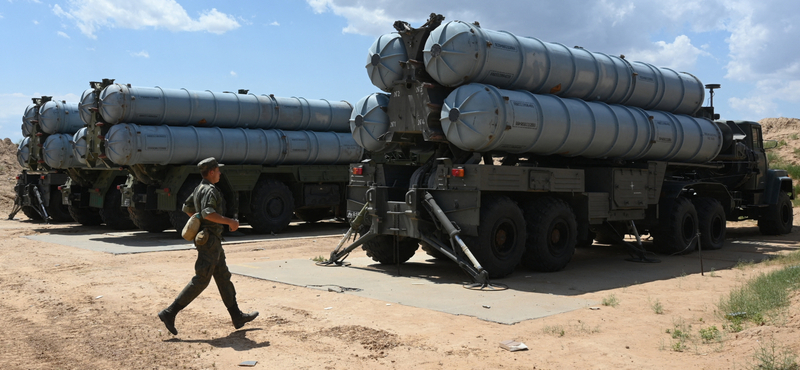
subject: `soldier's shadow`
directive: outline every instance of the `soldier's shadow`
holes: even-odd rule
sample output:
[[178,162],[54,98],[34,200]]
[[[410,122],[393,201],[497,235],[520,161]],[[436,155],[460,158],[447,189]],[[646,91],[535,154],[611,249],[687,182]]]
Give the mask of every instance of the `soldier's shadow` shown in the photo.
[[254,328],[252,329],[238,330],[225,337],[212,339],[188,339],[172,338],[164,341],[167,342],[204,343],[211,345],[218,348],[230,348],[236,351],[243,351],[270,346],[270,342],[266,341],[260,343],[247,338],[247,332],[251,331],[262,330],[258,328]]

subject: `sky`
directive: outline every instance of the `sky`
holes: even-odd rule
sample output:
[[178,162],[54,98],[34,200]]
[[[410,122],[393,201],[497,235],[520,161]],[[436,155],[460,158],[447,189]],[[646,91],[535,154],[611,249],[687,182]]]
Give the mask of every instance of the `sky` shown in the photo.
[[21,117],[33,98],[46,96],[76,104],[91,82],[107,78],[135,86],[218,91],[249,89],[251,93],[347,101],[354,105],[361,98],[379,90],[371,84],[365,68],[369,46],[382,34],[394,32],[393,23],[400,19],[418,28],[434,13],[443,14],[446,20],[479,21],[482,28],[505,31],[613,55],[624,54],[628,60],[642,61],[695,74],[704,84],[719,83],[713,103],[723,119],[757,120],[770,117],[800,118],[800,6],[797,0],[508,0],[500,2],[480,0],[403,0],[237,0],[0,0],[0,137],[21,141]]

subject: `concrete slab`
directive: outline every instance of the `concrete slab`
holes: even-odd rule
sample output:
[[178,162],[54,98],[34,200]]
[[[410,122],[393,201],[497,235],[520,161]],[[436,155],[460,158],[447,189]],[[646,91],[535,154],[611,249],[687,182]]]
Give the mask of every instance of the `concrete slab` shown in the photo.
[[[42,241],[113,254],[124,254],[193,249],[193,244],[182,239],[176,231],[172,230],[159,233],[151,233],[139,230],[133,231],[108,232],[108,228],[100,227],[81,227],[65,229],[51,229],[44,233],[26,236],[30,240]],[[315,238],[327,236],[339,236],[345,233],[347,229],[345,224],[335,222],[311,224],[298,222],[290,224],[286,231],[279,234],[269,235],[255,234],[249,226],[243,226],[238,232],[224,235],[223,245],[249,243],[270,240],[308,238]]]
[[[299,286],[341,292],[374,299],[458,315],[466,315],[493,322],[508,324],[570,311],[597,304],[596,302],[574,297],[527,291],[513,288],[501,291],[485,291],[465,289],[461,286],[471,280],[453,263],[432,260],[424,253],[419,252],[399,268],[392,266],[379,265],[367,257],[348,259],[350,267],[321,267],[307,259],[298,259],[229,265],[232,273]],[[523,276],[509,279],[502,279],[502,283],[512,285]]]

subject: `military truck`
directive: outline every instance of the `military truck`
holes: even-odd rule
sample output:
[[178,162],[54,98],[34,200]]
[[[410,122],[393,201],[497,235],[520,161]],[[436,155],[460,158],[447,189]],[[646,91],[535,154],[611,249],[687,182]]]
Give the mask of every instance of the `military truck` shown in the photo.
[[54,153],[48,152],[49,144],[63,138],[65,132],[73,131],[77,129],[74,118],[78,118],[77,111],[77,104],[71,104],[64,101],[53,100],[51,96],[43,96],[39,98],[33,98],[33,103],[27,107],[22,119],[22,126],[23,140],[18,144],[17,159],[23,170],[16,178],[14,207],[9,215],[10,220],[21,210],[29,219],[59,222],[68,222],[73,221],[66,205],[63,204],[61,193],[58,189],[68,180],[68,175],[61,169],[51,167],[48,163],[49,155]]
[[[593,239],[626,244],[641,261],[649,258],[641,243],[626,242],[624,236],[650,234],[654,251],[668,254],[687,253],[697,249],[723,248],[727,221],[757,220],[760,231],[767,236],[791,232],[793,188],[786,171],[769,168],[759,123],[721,120],[713,107],[713,93],[720,85],[704,85],[695,76],[618,57],[481,28],[478,23],[444,22],[444,17],[433,13],[427,23],[417,29],[400,20],[393,25],[397,32],[381,36],[370,48],[366,67],[372,82],[386,93],[373,94],[356,103],[350,122],[355,141],[370,152],[370,159],[351,165],[347,199],[348,215],[356,240],[333,251],[328,263],[340,263],[354,249],[361,246],[372,259],[383,264],[403,263],[413,256],[420,245],[431,256],[454,260],[479,283],[511,274],[517,266],[536,271],[557,271],[566,267],[578,246],[593,244]],[[711,92],[710,106],[703,106],[706,87]]]
[[82,98],[81,113],[87,123],[86,129],[76,135],[76,149],[91,167],[121,168],[129,173],[124,182],[118,183],[113,193],[119,194],[120,205],[127,209],[132,220],[140,229],[157,232],[172,228],[180,230],[189,218],[181,209],[182,203],[201,180],[195,163],[212,156],[224,165],[219,186],[227,201],[226,216],[238,218],[259,233],[281,232],[294,217],[310,222],[345,216],[344,196],[348,179],[349,163],[362,159],[363,149],[355,143],[349,132],[349,119],[352,107],[349,103],[250,94],[247,90],[219,93],[181,89],[147,88],[120,84],[106,78],[101,82],[93,82]]

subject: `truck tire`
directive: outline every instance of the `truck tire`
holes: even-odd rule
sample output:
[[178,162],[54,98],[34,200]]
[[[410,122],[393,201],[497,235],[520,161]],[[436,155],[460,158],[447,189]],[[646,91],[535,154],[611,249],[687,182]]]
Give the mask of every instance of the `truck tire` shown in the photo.
[[276,233],[284,230],[290,223],[294,210],[294,201],[293,196],[289,188],[282,182],[270,179],[262,179],[256,184],[253,193],[250,213],[247,217],[253,229],[256,233]]
[[76,206],[70,205],[68,208],[69,213],[74,220],[84,226],[95,226],[100,225],[103,221],[99,213],[99,210],[95,208],[80,208]]
[[121,207],[121,192],[112,188],[106,194],[104,201],[103,208],[100,209],[100,215],[104,223],[109,227],[116,230],[127,230],[137,228],[130,218],[127,210]]
[[51,191],[50,194],[49,204],[46,208],[48,214],[54,222],[74,222],[74,221],[68,209],[68,206],[62,203],[62,193],[59,191]]
[[780,192],[777,203],[768,207],[766,214],[758,220],[759,231],[764,235],[776,235],[787,234],[791,232],[793,223],[793,206],[789,197],[786,193]]
[[698,217],[698,224],[700,235],[700,246],[702,250],[717,250],[723,247],[726,235],[726,217],[724,209],[721,204],[717,199],[706,197],[702,197],[694,200],[693,201]]
[[34,221],[38,221],[42,220],[42,216],[36,210],[36,209],[31,206],[22,206],[21,210],[25,216],[29,219]]
[[132,221],[139,229],[153,233],[163,231],[172,228],[169,212],[153,210],[141,210],[134,207],[128,207],[127,210]]
[[697,211],[691,201],[684,197],[679,197],[671,202],[666,203],[662,210],[659,221],[659,226],[654,229],[651,233],[653,237],[653,245],[657,251],[666,254],[685,254],[690,253],[696,249],[697,242],[696,237],[699,228]]
[[306,222],[313,223],[324,219],[328,219],[333,218],[333,214],[330,208],[312,208],[308,209],[296,209],[294,212],[297,217],[301,220]]
[[195,177],[189,177],[182,185],[177,194],[177,199],[176,210],[169,212],[169,221],[173,228],[180,233],[188,220],[189,220],[189,215],[182,211],[183,204],[186,200],[192,194],[194,190],[202,181],[202,179]]
[[483,199],[480,214],[480,221],[477,232],[478,236],[464,236],[462,239],[480,264],[488,273],[490,278],[501,278],[510,275],[519,263],[525,250],[526,230],[525,218],[522,211],[516,202],[505,196],[490,196]]
[[577,225],[576,218],[572,209],[568,203],[560,199],[552,197],[543,197],[524,204],[525,216],[527,223],[527,235],[526,248],[522,258],[523,267],[537,271],[546,272],[552,272],[561,270],[568,264],[574,254],[577,241]]
[[[414,239],[405,237],[398,237],[387,235],[380,235],[363,244],[362,248],[365,250],[367,255],[375,261],[381,264],[392,264],[403,263],[409,260],[415,253],[418,247],[418,241]],[[396,259],[394,247],[394,238],[398,238],[399,257],[399,261]]]
[[451,260],[443,253],[438,250],[432,246],[424,242],[419,242],[420,246],[422,250],[426,252],[428,255],[437,260],[447,261]]

